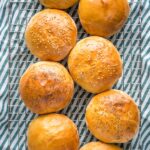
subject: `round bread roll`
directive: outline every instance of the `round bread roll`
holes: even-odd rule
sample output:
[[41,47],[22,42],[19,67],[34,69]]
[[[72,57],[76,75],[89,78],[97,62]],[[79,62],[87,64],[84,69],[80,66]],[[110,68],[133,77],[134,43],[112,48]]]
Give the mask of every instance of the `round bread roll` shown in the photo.
[[127,142],[133,138],[138,131],[140,120],[140,115],[138,107],[130,96],[123,92],[118,90],[110,90],[105,92],[104,92],[93,97],[86,110],[86,122],[89,129],[94,136],[100,140],[107,143],[122,143]]
[[80,150],[123,150],[121,148],[115,145],[111,144],[107,144],[100,142],[91,142],[83,146]]
[[102,36],[103,37],[107,37],[112,35],[116,33],[120,29],[122,28],[129,15],[129,10],[130,10],[128,2],[128,0],[86,0],[80,0],[78,13],[79,11],[79,17],[82,25],[86,32],[92,35]]
[[27,136],[28,148],[30,150],[78,150],[79,144],[79,137],[76,125],[67,117],[63,115],[59,114],[51,114],[47,115],[44,115],[37,118],[33,120],[30,124],[28,128]]
[[46,7],[56,9],[66,9],[74,5],[77,1],[78,0],[40,0],[40,3]]
[[42,60],[46,60],[59,61],[65,58],[76,43],[77,35],[77,29],[75,24],[72,18],[65,12],[60,10],[50,9],[46,9],[34,15],[29,22],[27,26],[25,34],[25,38],[27,46],[31,52],[33,54]]
[[111,42],[103,38],[94,36],[92,36],[79,41],[77,44],[71,52],[69,56],[68,63],[69,70],[73,78],[81,87],[89,92],[94,93],[99,93],[106,90],[110,89],[116,82],[122,74],[122,61],[119,54],[117,50]]
[[23,75],[20,80],[19,88],[21,97],[28,108],[33,112],[39,114],[43,114],[52,112],[56,112],[62,109],[68,105],[72,98],[74,90],[74,84],[72,79],[65,67],[58,63],[52,62],[37,62],[39,63],[32,64],[26,71]]

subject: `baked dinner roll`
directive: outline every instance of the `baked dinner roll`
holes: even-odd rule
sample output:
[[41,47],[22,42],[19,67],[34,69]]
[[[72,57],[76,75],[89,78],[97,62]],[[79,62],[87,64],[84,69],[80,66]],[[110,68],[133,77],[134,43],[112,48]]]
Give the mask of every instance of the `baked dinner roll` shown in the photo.
[[76,43],[77,35],[77,29],[75,24],[72,18],[65,12],[60,10],[50,9],[46,9],[34,15],[29,22],[27,26],[25,34],[25,38],[27,46],[31,52],[33,54],[42,60],[46,60],[59,61],[65,58]]
[[140,119],[140,115],[138,107],[130,96],[123,92],[118,90],[111,90],[104,92],[93,97],[86,110],[86,120],[87,126],[93,135],[100,140],[107,143],[122,143],[127,142],[133,138],[138,131],[139,127]]
[[81,87],[89,92],[94,93],[99,93],[106,90],[110,89],[116,82],[122,74],[122,61],[119,54],[117,50],[111,42],[103,38],[94,36],[92,36],[79,41],[77,44],[71,52],[69,56],[68,63],[69,70],[73,78]]
[[91,142],[83,146],[80,150],[123,150],[121,148],[115,145],[111,144],[107,144],[100,142]]
[[32,121],[29,125],[27,135],[28,149],[31,150],[78,150],[79,144],[79,137],[76,125],[67,117],[63,115],[59,114],[50,114],[48,115],[44,115],[37,118]]
[[122,28],[126,21],[129,15],[129,7],[128,0],[80,0],[78,14],[79,12],[79,17],[82,25],[86,32],[92,35],[102,36],[103,37],[107,37],[112,35],[116,33],[120,29]]
[[20,80],[19,87],[21,97],[28,108],[33,112],[39,114],[43,114],[52,112],[56,112],[62,109],[68,105],[72,98],[74,90],[74,84],[72,79],[65,67],[58,63],[52,62],[48,62],[44,61],[46,62],[39,62],[31,65],[26,71],[23,75]]
[[50,8],[59,9],[66,9],[74,5],[77,1],[78,0],[40,0],[40,3],[46,7]]

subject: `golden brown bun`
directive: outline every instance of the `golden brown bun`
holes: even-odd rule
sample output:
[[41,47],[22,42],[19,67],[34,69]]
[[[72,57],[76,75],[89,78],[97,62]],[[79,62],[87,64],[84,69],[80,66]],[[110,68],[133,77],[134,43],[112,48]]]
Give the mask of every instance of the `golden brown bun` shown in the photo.
[[69,70],[74,80],[83,88],[89,92],[94,93],[99,93],[106,90],[111,88],[116,82],[122,74],[122,61],[117,50],[111,42],[103,38],[93,36],[80,40],[71,52],[69,56],[68,63]]
[[121,148],[115,145],[111,144],[107,144],[100,142],[91,142],[83,146],[80,150],[123,150]]
[[122,143],[127,142],[133,138],[137,132],[139,127],[140,118],[140,114],[137,106],[131,97],[125,93],[121,91],[117,90],[110,90],[105,92],[104,92],[93,97],[86,110],[86,122],[89,129],[94,136],[100,140],[107,143]]
[[78,0],[40,0],[40,3],[46,7],[50,8],[59,9],[66,9],[74,5]]
[[60,10],[51,9],[47,9],[40,12],[33,16],[27,26],[25,34],[25,38],[27,46],[31,52],[33,54],[42,60],[46,60],[59,61],[65,58],[76,43],[77,35],[77,29],[75,24],[72,18],[65,12]]
[[107,37],[112,35],[116,33],[120,29],[122,28],[129,15],[129,5],[127,0],[85,0],[80,0],[78,14],[79,12],[79,16],[81,23],[86,31],[88,33],[92,35],[102,36],[103,37]]
[[32,121],[29,126],[27,136],[28,140],[28,149],[31,150],[78,150],[79,144],[79,137],[76,125],[67,117],[63,115],[59,114],[51,114],[47,115],[44,115],[37,118]]
[[59,111],[69,104],[72,98],[74,89],[74,84],[72,79],[65,67],[58,63],[52,62],[37,62],[39,63],[32,64],[26,71],[21,78],[19,86],[20,92],[21,97],[26,105],[31,111],[35,113],[42,114]]

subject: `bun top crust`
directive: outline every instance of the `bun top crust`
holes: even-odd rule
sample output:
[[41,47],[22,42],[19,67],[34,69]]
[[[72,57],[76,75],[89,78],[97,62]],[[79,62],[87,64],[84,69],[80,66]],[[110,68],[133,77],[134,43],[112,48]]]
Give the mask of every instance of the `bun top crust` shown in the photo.
[[100,142],[91,142],[86,144],[82,147],[81,148],[80,150],[123,150],[121,148],[117,146],[112,144],[108,144]]
[[40,3],[46,7],[54,9],[66,9],[74,5],[78,0],[40,0]]
[[111,90],[104,92],[93,97],[86,109],[86,119],[87,125],[89,129],[93,134],[96,137],[102,141],[108,143],[123,143],[127,142],[133,138],[138,131],[139,127],[140,119],[140,113],[138,107],[130,96],[123,92],[118,90]]
[[23,75],[20,80],[19,88],[21,97],[25,103],[28,108],[34,113],[43,114],[52,112],[56,112],[62,109],[66,106],[68,105],[72,98],[74,89],[74,84],[72,79],[68,72],[64,66],[58,63],[54,62],[48,62],[44,61],[46,62],[39,62],[31,65],[26,71]]
[[119,31],[119,29],[121,29],[125,23],[129,15],[129,9],[130,11],[128,0],[86,0],[80,0],[79,5],[79,10],[78,8],[79,16],[80,20],[83,27],[86,31],[89,34],[103,37],[107,37],[112,35]]
[[61,114],[51,114],[47,115],[43,115],[39,117],[38,117],[32,121],[31,122],[29,126],[27,134],[28,148],[30,150],[78,150],[79,146],[79,137],[76,125],[73,122],[73,121],[66,116]]
[[72,76],[72,77],[81,87],[89,92],[94,93],[98,93],[102,92],[111,88],[121,76],[122,74],[122,61],[118,52],[114,45],[109,41],[103,38],[95,36],[91,36],[86,38],[79,41],[71,52],[69,56],[68,63],[69,70]]
[[60,10],[52,9],[47,9],[39,12],[32,17],[27,26],[25,34],[25,38],[27,46],[31,52],[33,54],[42,60],[46,60],[59,61],[65,58],[69,53],[76,43],[77,35],[77,29],[75,24],[72,18],[65,12]]

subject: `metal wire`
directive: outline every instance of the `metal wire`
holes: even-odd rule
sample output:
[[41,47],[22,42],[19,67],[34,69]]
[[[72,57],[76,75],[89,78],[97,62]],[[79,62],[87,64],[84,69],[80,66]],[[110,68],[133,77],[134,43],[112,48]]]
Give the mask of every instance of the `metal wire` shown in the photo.
[[[24,105],[19,95],[18,88],[19,80],[21,76],[28,66],[35,62],[39,60],[31,55],[27,49],[25,45],[24,38],[24,33],[26,25],[31,17],[42,8],[37,1],[29,0],[9,0],[10,8],[9,39],[9,98],[8,102],[9,118],[8,122],[9,138],[9,150],[27,150],[26,137],[26,133],[29,122],[37,115],[31,113]],[[123,76],[117,83],[114,88],[120,89],[126,92],[132,96],[136,101],[139,106],[140,111],[142,103],[141,98],[141,77],[142,73],[141,70],[142,66],[141,55],[141,0],[130,0],[131,14],[124,28],[119,33],[109,39],[115,44],[119,51],[124,62],[124,71]],[[76,85],[74,97],[70,105],[61,112],[65,114],[73,120],[76,124],[78,128],[80,136],[81,145],[82,145],[90,141],[96,140],[89,132],[87,129],[84,118],[85,109],[91,98],[93,95],[88,93]],[[78,40],[88,36],[81,26],[77,13],[77,6],[75,6],[68,10],[69,14],[73,17],[77,25],[78,31]],[[136,138],[130,142],[126,144],[120,144],[125,150],[142,150],[140,141],[141,133],[140,131]],[[19,10],[19,14],[15,14],[15,9]],[[61,62],[66,66],[66,60]]]

